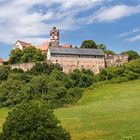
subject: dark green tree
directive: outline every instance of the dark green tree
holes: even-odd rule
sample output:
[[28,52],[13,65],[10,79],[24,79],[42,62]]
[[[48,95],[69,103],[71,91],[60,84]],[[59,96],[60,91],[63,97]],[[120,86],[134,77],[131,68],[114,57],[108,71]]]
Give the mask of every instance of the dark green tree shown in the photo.
[[4,66],[0,66],[0,81],[6,80],[8,77],[10,71],[10,67]]
[[93,48],[97,49],[98,47],[95,42],[96,41],[90,40],[86,40],[82,42],[84,43],[81,44],[81,48]]
[[45,62],[41,63],[36,63],[33,68],[29,71],[30,74],[37,75],[45,74],[49,74],[53,71],[52,70],[56,69],[61,71],[63,69],[59,66],[61,65],[55,64],[49,64]]
[[124,54],[125,54],[129,56],[129,59],[130,61],[135,59],[139,58],[139,54],[135,51],[134,50],[131,50],[127,51],[121,53]]
[[7,118],[3,126],[3,132],[1,138],[3,140],[70,140],[71,138],[69,133],[64,129],[60,126],[60,122],[54,115],[52,111],[47,109],[45,106],[36,104],[35,103],[32,103],[28,104],[23,104],[12,110],[13,111],[9,113]]
[[22,102],[25,97],[24,94],[24,88],[23,90],[25,83],[23,81],[15,80],[12,79],[8,79],[8,80],[1,83],[0,86],[0,105],[1,107],[8,106],[13,106],[17,105],[17,104]]
[[23,54],[21,58],[21,62],[23,63],[32,62],[42,61],[45,60],[45,54],[42,53],[41,50],[37,49],[33,46],[30,46],[30,47],[23,49]]
[[21,62],[21,58],[23,54],[22,50],[18,48],[15,49],[10,52],[9,63],[13,64],[20,63]]

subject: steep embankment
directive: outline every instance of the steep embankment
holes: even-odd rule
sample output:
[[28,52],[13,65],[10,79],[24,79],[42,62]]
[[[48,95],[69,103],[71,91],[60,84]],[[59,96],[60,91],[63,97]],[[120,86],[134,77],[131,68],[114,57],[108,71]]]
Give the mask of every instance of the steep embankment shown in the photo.
[[64,109],[60,109],[56,111],[56,114],[59,119],[61,119],[62,125],[71,133],[73,140],[94,140],[92,139],[99,140],[121,140],[125,139],[130,138],[130,139],[139,140],[140,136],[139,129],[140,131],[140,81],[133,81],[125,83],[108,85],[107,85],[99,87],[95,89],[89,88],[91,89],[86,90],[83,97],[82,98],[79,102],[77,106]]
[[[77,106],[61,109],[56,110],[55,113],[60,120],[61,120],[63,127],[64,127],[71,133],[72,137],[73,140],[123,140],[129,138],[133,140],[139,140],[140,136],[139,129],[140,131],[140,81],[136,80],[138,81],[133,81],[125,83],[100,86],[98,88],[94,88],[86,89],[82,98],[79,102]],[[0,130],[1,132],[2,123],[3,123],[8,111],[7,109],[0,109]]]

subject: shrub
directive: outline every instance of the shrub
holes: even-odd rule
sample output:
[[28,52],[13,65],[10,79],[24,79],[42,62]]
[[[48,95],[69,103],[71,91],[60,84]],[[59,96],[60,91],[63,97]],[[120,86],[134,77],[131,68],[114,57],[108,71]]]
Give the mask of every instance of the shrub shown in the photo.
[[10,71],[10,67],[4,66],[0,66],[0,81],[6,80],[8,77]]
[[75,70],[70,74],[70,78],[74,81],[74,86],[79,87],[86,87],[90,86],[93,82],[93,75],[92,75],[87,72],[86,74],[85,70],[83,71],[81,71],[77,69]]
[[57,69],[58,70],[62,70],[62,69],[59,65],[49,64],[45,62],[41,63],[36,63],[34,67],[29,71],[29,73],[35,75],[48,74],[48,75],[53,71],[51,70]]
[[20,103],[24,100],[25,96],[24,91],[24,87],[25,83],[22,81],[10,79],[9,79],[6,81],[2,82],[1,86],[0,84],[0,107],[7,106],[15,106],[15,105]]

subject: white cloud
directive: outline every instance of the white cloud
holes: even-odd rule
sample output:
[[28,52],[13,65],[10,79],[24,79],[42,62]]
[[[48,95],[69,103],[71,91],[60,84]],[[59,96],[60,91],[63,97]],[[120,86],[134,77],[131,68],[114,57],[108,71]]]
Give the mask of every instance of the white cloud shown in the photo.
[[132,34],[139,32],[140,32],[140,29],[138,28],[134,28],[132,31],[128,32],[121,33],[118,37],[125,37]]
[[7,0],[0,3],[0,41],[8,44],[12,44],[18,39],[28,39],[28,41],[32,42],[32,41],[37,43],[42,41],[45,40],[45,37],[42,38],[41,36],[46,36],[48,35],[50,30],[53,26],[57,26],[59,29],[66,30],[70,30],[75,28],[78,27],[78,23],[77,23],[80,18],[75,16],[80,13],[82,11],[84,11],[94,6],[103,2],[105,0],[29,0]]
[[140,13],[140,5],[135,6],[119,5],[115,5],[117,6],[107,7],[103,7],[93,15],[90,17],[88,23],[101,22],[109,22],[120,19],[123,17],[125,17],[129,16],[133,14]]
[[[0,35],[0,41],[8,44],[12,44],[18,39],[24,40],[27,39],[27,41],[35,43],[39,43],[47,39],[45,38],[48,37],[50,29],[54,26],[56,26],[61,30],[72,30],[77,28],[81,25],[86,23],[85,21],[89,20],[89,23],[107,21],[111,21],[122,17],[131,15],[132,14],[140,12],[140,5],[136,6],[130,6],[120,5],[109,8],[102,8],[98,11],[92,16],[91,15],[91,11],[95,11],[96,6],[101,7],[102,7],[104,3],[110,2],[112,0],[0,0]],[[84,14],[87,10],[91,10],[85,14],[85,16],[81,15],[82,11]]]
[[[134,42],[138,40],[140,40],[140,34],[137,34],[140,32],[140,28],[136,27],[138,28],[134,28],[132,31],[128,32],[121,33],[118,37],[122,38],[122,37],[126,39],[123,41],[131,42]],[[128,37],[129,37],[130,38],[128,38]],[[126,38],[126,37],[127,37],[127,38]]]
[[126,39],[126,41],[130,42],[134,42],[140,40],[140,34],[136,35],[136,36]]

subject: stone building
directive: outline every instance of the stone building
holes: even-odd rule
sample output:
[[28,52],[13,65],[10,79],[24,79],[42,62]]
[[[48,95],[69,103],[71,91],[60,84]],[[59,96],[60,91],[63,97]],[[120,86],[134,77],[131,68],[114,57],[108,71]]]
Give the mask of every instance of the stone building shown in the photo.
[[47,56],[47,60],[51,62],[51,63],[58,64],[62,67],[64,72],[66,73],[70,73],[71,72],[75,69],[89,69],[95,73],[95,74],[99,73],[100,70],[105,68],[105,59],[103,50],[99,49],[90,49],[78,48],[80,49],[72,48],[66,48],[54,47],[50,47],[48,50]]

